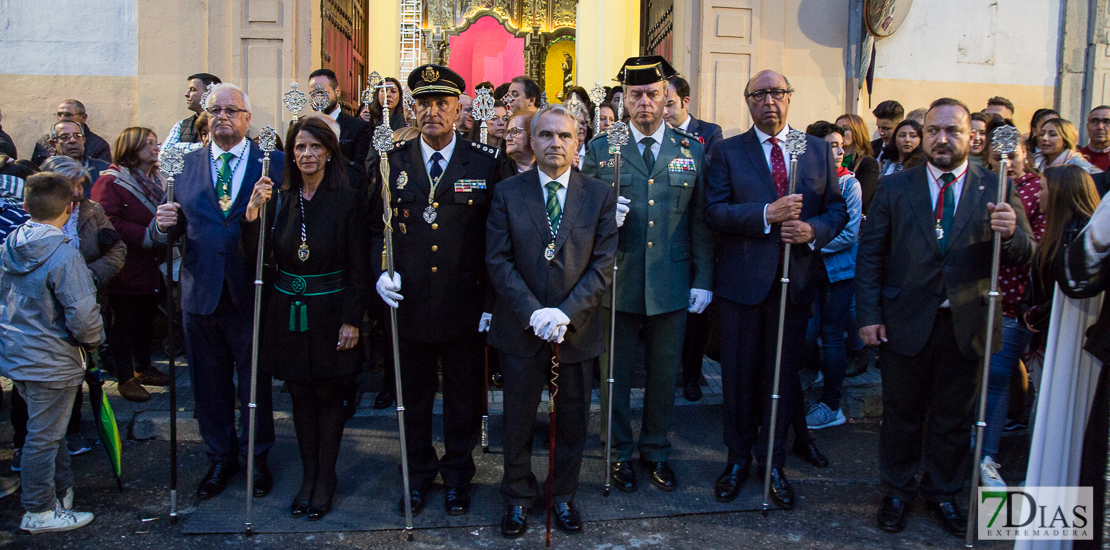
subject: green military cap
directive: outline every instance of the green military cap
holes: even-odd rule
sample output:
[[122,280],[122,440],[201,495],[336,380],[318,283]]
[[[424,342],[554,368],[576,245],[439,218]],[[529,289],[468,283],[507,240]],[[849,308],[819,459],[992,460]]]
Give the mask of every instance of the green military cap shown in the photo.
[[418,97],[426,95],[447,95],[458,97],[465,88],[465,81],[460,75],[447,67],[434,64],[425,64],[413,70],[408,77],[407,83],[413,97]]
[[646,85],[666,80],[679,74],[662,56],[654,55],[650,56],[631,57],[627,59],[618,74],[616,80],[624,85],[631,86]]

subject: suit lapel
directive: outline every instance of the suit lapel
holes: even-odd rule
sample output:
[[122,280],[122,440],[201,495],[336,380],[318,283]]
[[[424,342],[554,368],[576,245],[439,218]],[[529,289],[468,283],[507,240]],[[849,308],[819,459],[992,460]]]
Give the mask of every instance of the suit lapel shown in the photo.
[[[418,144],[412,149],[407,170],[409,179],[408,185],[415,186],[415,191],[422,196],[427,196],[430,189],[430,184],[424,159],[423,158],[421,146]],[[396,181],[396,175],[393,175],[394,181]]]
[[582,193],[584,187],[578,174],[572,170],[570,174],[564,206],[557,235],[556,244],[556,252],[561,247],[576,224],[583,200]]
[[640,174],[648,174],[647,168],[643,161],[642,155],[639,151],[638,147],[630,128],[628,143],[621,148],[621,152],[624,159],[627,164],[633,166]]
[[697,137],[699,136],[700,126],[700,121],[691,115],[687,115],[690,117],[690,122],[687,128],[687,132]]
[[541,241],[545,245],[550,242],[550,232],[549,223],[546,211],[545,196],[539,182],[538,171],[534,168],[524,174],[524,183],[518,187],[520,195],[518,199],[528,212],[534,223],[537,233],[540,237]]
[[202,192],[209,200],[212,207],[218,211],[222,212],[215,193],[215,182],[213,179],[211,167],[212,157],[212,153],[211,144],[207,147],[203,148],[204,155],[197,155],[195,168],[200,170],[203,174],[199,180],[206,183],[203,186]]
[[769,167],[764,152],[753,127],[753,128],[744,134],[743,147],[748,155],[749,161],[759,175],[765,186],[771,193],[772,195],[777,196],[778,192],[775,187]]
[[919,175],[912,178],[909,185],[905,186],[907,198],[910,202],[911,210],[917,220],[917,224],[924,234],[931,250],[937,255],[941,254],[936,234],[936,219],[929,187],[930,184],[927,167],[923,166],[919,168],[911,168],[910,170],[920,169]]
[[235,212],[241,208],[245,211],[246,206],[249,202],[249,197],[252,195],[254,183],[258,181],[261,177],[262,157],[261,149],[256,149],[254,143],[248,140],[247,146],[244,150],[245,158],[241,161],[246,163],[245,167],[244,176],[238,193],[229,214]]
[[657,158],[649,178],[657,178],[660,174],[665,172],[669,163],[677,157],[678,153],[677,139],[673,130],[667,128],[664,133],[659,155]]
[[951,229],[951,235],[948,239],[948,245],[946,252],[953,249],[953,245],[969,223],[974,215],[981,209],[981,201],[984,191],[984,187],[981,183],[982,178],[977,167],[969,164],[959,202],[957,206]]

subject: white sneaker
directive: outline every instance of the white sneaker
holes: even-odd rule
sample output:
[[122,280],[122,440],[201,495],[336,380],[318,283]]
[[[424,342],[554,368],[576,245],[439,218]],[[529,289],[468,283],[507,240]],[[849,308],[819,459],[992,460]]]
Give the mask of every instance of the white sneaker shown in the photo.
[[21,481],[19,477],[0,477],[0,498],[8,496],[15,493],[20,489]]
[[997,488],[1001,489],[1007,487],[1006,483],[1000,475],[998,471],[1000,465],[993,460],[991,456],[984,456],[980,465],[980,480],[981,486],[991,488]]
[[89,524],[94,518],[93,514],[88,512],[78,512],[62,509],[60,501],[56,503],[55,509],[39,513],[26,512],[23,516],[20,528],[31,533],[59,532],[73,530]]
[[812,406],[806,416],[807,429],[821,429],[841,425],[846,423],[846,418],[841,409],[834,411],[824,403],[818,402]]
[[75,494],[74,488],[70,487],[66,492],[62,498],[60,499],[61,505],[64,510],[72,510]]

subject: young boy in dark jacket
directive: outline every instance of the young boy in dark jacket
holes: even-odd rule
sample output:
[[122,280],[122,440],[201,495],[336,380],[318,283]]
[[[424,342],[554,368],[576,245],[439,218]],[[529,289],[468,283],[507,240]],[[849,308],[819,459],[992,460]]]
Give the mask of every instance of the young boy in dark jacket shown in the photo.
[[44,171],[27,179],[24,194],[24,208],[32,218],[8,235],[0,249],[0,374],[11,379],[28,404],[29,415],[27,440],[24,446],[21,471],[23,515],[21,528],[32,533],[73,530],[91,522],[94,514],[72,511],[74,478],[64,439],[76,392],[83,380],[85,350],[95,350],[103,339],[103,328],[92,277],[80,253],[75,248],[65,245],[67,238],[61,229],[71,215],[73,186],[64,176]]

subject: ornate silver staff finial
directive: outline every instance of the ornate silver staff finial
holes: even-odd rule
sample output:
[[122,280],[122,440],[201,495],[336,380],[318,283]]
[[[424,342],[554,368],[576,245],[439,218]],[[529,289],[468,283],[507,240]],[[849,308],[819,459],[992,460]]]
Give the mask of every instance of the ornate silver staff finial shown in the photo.
[[610,145],[610,154],[615,154],[620,148],[628,143],[629,135],[629,131],[627,125],[622,121],[623,115],[623,96],[617,106],[616,121],[608,128],[608,137]]
[[360,94],[360,103],[364,105],[368,105],[372,102],[373,98],[373,84],[371,83],[371,79],[373,75],[367,77],[367,86]]
[[330,105],[331,101],[330,97],[322,85],[318,84],[314,88],[309,94],[312,108],[316,111],[321,112],[325,111]]
[[804,133],[795,129],[791,129],[788,133],[783,147],[786,153],[793,157],[799,156],[805,152],[806,148],[806,137]]
[[569,100],[564,103],[569,112],[576,118],[586,113],[586,105],[580,101],[577,95],[573,95]]
[[387,119],[383,119],[382,123],[378,125],[373,134],[373,145],[375,149],[380,154],[389,152],[393,149],[392,132],[391,128]]
[[595,110],[594,131],[596,132],[600,132],[600,104],[605,100],[605,93],[604,89],[599,81],[597,81],[589,93],[590,100],[594,103]]
[[158,159],[159,169],[172,184],[175,177],[183,171],[184,165],[184,154],[181,149],[174,147],[161,148]]
[[205,90],[200,99],[200,104],[203,109],[207,110],[207,101],[215,84],[208,84]]
[[1012,126],[1006,125],[996,128],[991,135],[991,147],[993,152],[998,153],[1005,158],[1014,153],[1019,145],[1021,137],[1019,132]]
[[290,82],[290,90],[283,94],[283,104],[287,110],[289,110],[292,116],[292,122],[297,122],[299,118],[299,114],[307,102],[306,95],[299,90],[299,85],[295,82]]
[[263,127],[258,137],[258,144],[265,156],[268,156],[270,152],[274,151],[276,147],[278,136],[274,127],[268,125]]
[[477,89],[476,97],[473,101],[471,116],[477,121],[481,121],[480,132],[481,141],[484,145],[487,141],[487,134],[488,128],[487,121],[492,120],[496,117],[495,106],[495,101],[489,89],[485,88]]
[[409,120],[416,118],[415,113],[415,99],[412,95],[411,91],[406,91],[404,95],[403,103],[408,115]]
[[549,103],[548,102],[546,91],[542,92],[541,93],[540,101],[538,109],[542,109],[548,107]]
[[505,106],[508,111],[512,111],[515,110],[515,101],[513,97],[512,97],[510,93],[506,93],[501,99],[501,101]]

